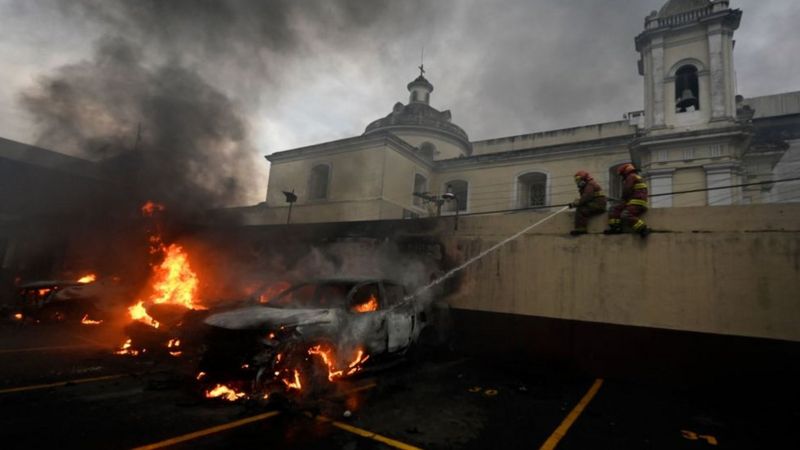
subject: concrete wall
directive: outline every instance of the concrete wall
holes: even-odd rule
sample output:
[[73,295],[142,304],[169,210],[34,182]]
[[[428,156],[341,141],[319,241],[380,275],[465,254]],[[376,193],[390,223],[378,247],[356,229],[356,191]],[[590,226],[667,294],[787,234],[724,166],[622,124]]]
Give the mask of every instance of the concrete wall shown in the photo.
[[[450,298],[452,307],[467,310],[706,333],[800,341],[800,214],[800,205],[776,204],[651,210],[644,218],[658,231],[645,240],[633,235],[605,236],[597,233],[575,238],[565,235],[571,226],[572,213],[564,213],[498,250],[466,269],[456,282],[458,289]],[[454,263],[467,259],[545,216],[546,212],[494,216],[462,217],[457,232],[445,229],[442,238]],[[590,232],[600,232],[606,218],[598,216],[591,224]]]

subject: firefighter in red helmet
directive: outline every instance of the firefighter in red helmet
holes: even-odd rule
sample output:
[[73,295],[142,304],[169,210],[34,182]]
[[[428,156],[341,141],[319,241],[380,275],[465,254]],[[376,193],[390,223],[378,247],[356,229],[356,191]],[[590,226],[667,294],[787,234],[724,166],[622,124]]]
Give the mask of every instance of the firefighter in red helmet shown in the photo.
[[576,209],[574,220],[574,228],[570,234],[575,235],[586,234],[588,222],[590,217],[604,213],[606,210],[607,199],[600,186],[591,176],[588,172],[581,170],[575,173],[574,178],[579,191],[580,197],[573,201],[569,206]]
[[621,201],[613,206],[609,213],[609,229],[605,230],[605,234],[615,234],[622,233],[624,224],[631,227],[633,231],[645,237],[651,232],[641,217],[647,210],[648,187],[643,178],[638,174],[637,170],[631,163],[621,165],[616,172],[623,178],[622,196]]

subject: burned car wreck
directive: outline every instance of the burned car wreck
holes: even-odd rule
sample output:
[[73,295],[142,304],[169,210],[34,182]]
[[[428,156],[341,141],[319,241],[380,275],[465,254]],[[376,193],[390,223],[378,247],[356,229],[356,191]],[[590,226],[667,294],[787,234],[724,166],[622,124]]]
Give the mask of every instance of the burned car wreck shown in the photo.
[[410,289],[399,282],[385,279],[328,278],[294,284],[271,298],[255,297],[250,304],[209,316],[205,321],[209,328],[206,341],[206,349],[200,364],[198,379],[207,387],[206,396],[234,400],[247,395],[264,399],[274,395],[291,393],[308,395],[329,389],[332,382],[362,371],[380,367],[403,356],[415,345],[440,343],[448,318],[447,305],[409,296]]

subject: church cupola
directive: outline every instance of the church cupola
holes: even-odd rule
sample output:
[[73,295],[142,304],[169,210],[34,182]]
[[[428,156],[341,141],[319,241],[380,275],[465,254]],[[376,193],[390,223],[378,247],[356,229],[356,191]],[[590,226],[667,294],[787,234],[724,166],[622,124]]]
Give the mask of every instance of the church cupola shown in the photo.
[[424,65],[419,65],[420,75],[414,80],[407,85],[407,87],[410,93],[409,103],[420,103],[429,104],[430,93],[433,91],[433,86],[424,76]]

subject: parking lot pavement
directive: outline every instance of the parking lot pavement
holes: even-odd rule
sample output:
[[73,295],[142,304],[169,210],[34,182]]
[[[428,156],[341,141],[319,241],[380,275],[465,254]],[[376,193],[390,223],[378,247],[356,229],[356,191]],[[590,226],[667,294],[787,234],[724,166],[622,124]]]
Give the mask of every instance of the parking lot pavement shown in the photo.
[[375,449],[383,448],[418,449],[556,448],[563,449],[608,448],[623,449],[786,448],[792,426],[800,418],[794,401],[798,392],[776,382],[754,386],[737,379],[710,389],[602,380],[587,374],[572,374],[546,367],[498,365],[485,358],[467,358],[452,354],[418,361],[406,361],[382,371],[366,373],[342,383],[335,394],[308,402],[301,408],[276,410],[242,404],[224,404],[202,400],[192,388],[192,361],[119,356],[100,346],[50,349],[96,339],[98,331],[70,330],[77,338],[66,343],[64,330],[53,327],[14,329],[0,327],[0,350],[39,349],[0,353],[0,438],[4,448],[171,448],[206,448]]

